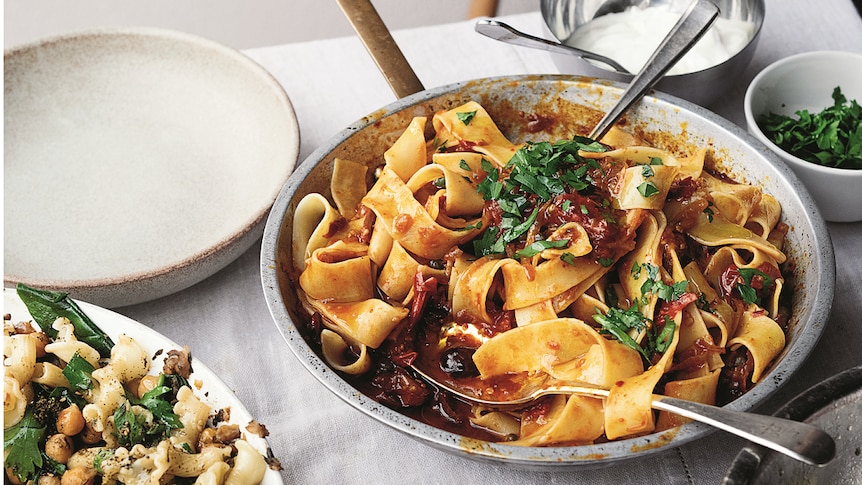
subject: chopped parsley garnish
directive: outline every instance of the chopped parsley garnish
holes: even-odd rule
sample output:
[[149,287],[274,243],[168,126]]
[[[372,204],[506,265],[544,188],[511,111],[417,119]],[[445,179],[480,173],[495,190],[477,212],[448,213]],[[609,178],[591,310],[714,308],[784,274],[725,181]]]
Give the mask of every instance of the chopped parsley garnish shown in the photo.
[[[643,274],[647,277],[641,287],[641,291],[644,296],[625,310],[616,307],[618,297],[613,294],[613,304],[609,297],[608,302],[610,307],[607,314],[603,314],[597,309],[594,318],[602,327],[601,332],[612,335],[622,343],[639,352],[646,365],[651,365],[651,355],[656,354],[662,354],[668,349],[676,327],[675,321],[665,314],[660,328],[640,312],[640,305],[647,305],[646,295],[650,293],[667,302],[679,300],[686,291],[689,283],[686,279],[669,285],[661,280],[659,267],[649,263],[640,264],[635,261],[630,271],[633,278],[639,280]],[[630,335],[630,330],[638,333],[645,332],[642,343],[638,344]]]
[[568,246],[570,241],[567,238],[562,240],[556,240],[552,241],[548,240],[540,240],[536,241],[517,252],[512,257],[516,259],[521,258],[528,258],[540,253],[546,249],[555,248],[563,248]]
[[650,165],[642,165],[642,174],[644,178],[646,178],[654,176],[655,172],[654,171]]
[[737,288],[744,302],[748,304],[753,304],[761,305],[761,299],[758,295],[753,281],[756,276],[762,278],[762,285],[756,285],[762,288],[767,288],[773,285],[773,278],[759,270],[754,268],[738,268],[739,274],[743,281],[737,284]]
[[706,213],[707,218],[710,223],[713,222],[714,217],[715,213],[713,209],[712,208],[713,204],[712,201],[708,201],[708,206],[702,211],[705,215]]
[[[607,314],[603,314],[597,309],[593,319],[602,326],[600,332],[611,335],[623,344],[637,351],[641,356],[647,367],[652,364],[652,355],[666,352],[672,340],[676,325],[674,320],[666,316],[660,330],[653,324],[652,320],[640,313],[637,303],[625,310],[615,307],[609,308]],[[645,332],[641,345],[628,333],[633,330],[637,334]]]
[[807,110],[795,111],[798,118],[772,113],[765,114],[758,118],[757,122],[767,137],[782,149],[804,160],[825,166],[850,169],[862,169],[862,106],[855,100],[848,101],[841,91],[840,86],[834,88],[832,95],[833,105],[817,113],[811,113]]
[[509,175],[505,178],[499,169],[483,158],[482,167],[488,176],[477,185],[477,191],[488,201],[496,201],[501,210],[501,220],[499,226],[489,227],[482,236],[473,242],[474,252],[479,256],[503,253],[507,244],[514,242],[524,235],[534,223],[538,215],[537,207],[559,195],[572,191],[581,191],[590,186],[592,181],[588,173],[589,168],[601,169],[597,161],[579,156],[578,150],[594,152],[606,151],[604,146],[588,138],[576,137],[571,140],[563,140],[552,143],[548,142],[528,143],[516,152],[503,170]]
[[684,280],[668,285],[660,279],[658,266],[649,263],[639,264],[635,262],[632,267],[631,273],[635,279],[640,279],[641,269],[645,270],[647,274],[647,278],[641,286],[641,292],[644,296],[649,293],[653,293],[663,300],[670,302],[677,300],[685,293],[688,287],[688,281]]
[[652,182],[647,181],[640,184],[637,188],[638,192],[644,197],[647,198],[655,195],[659,193],[659,191],[655,184]]
[[478,112],[474,110],[475,111],[466,112],[462,112],[456,113],[457,118],[465,125],[469,125],[469,124],[476,114]]

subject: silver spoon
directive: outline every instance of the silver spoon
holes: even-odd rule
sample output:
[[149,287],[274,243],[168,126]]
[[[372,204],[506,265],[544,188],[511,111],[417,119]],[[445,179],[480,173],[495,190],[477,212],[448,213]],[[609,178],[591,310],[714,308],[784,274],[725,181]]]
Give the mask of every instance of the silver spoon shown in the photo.
[[537,37],[520,31],[505,23],[494,20],[483,19],[478,21],[475,26],[475,31],[490,38],[517,46],[542,49],[546,51],[578,56],[582,58],[600,62],[623,74],[632,74],[616,61],[608,57],[571,46]]
[[691,48],[706,32],[720,14],[719,8],[709,0],[695,0],[687,9],[679,20],[663,40],[638,74],[633,78],[617,103],[595,127],[589,137],[593,139],[600,139],[626,111],[646,94]]
[[[651,405],[653,409],[670,412],[726,431],[810,465],[823,466],[834,458],[836,451],[834,439],[822,430],[809,424],[771,416],[735,411],[715,406],[653,394]],[[466,401],[496,409],[515,409],[525,407],[540,397],[552,394],[570,394],[601,398],[607,398],[609,390],[578,383],[553,381],[549,378],[531,381],[506,401],[494,401],[471,395],[438,381],[415,366],[410,366],[423,380]]]

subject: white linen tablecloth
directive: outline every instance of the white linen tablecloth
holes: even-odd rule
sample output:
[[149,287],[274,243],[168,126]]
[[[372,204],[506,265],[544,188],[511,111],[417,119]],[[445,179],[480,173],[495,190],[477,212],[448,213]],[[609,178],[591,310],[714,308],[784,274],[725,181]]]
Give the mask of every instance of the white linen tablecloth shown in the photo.
[[[428,447],[360,413],[320,385],[292,354],[270,318],[259,279],[259,242],[224,270],[185,291],[154,301],[117,310],[190,347],[194,356],[222,377],[258,420],[268,427],[271,447],[284,466],[283,477],[288,484],[361,483],[483,483],[506,484],[541,483],[641,483],[690,484],[718,483],[744,441],[719,431],[702,440],[643,459],[606,468],[560,472],[526,471],[476,462]],[[302,139],[300,161],[326,140],[361,117],[396,99],[357,37],[335,39],[252,49],[244,52],[269,70],[286,89],[298,116]],[[766,19],[752,63],[732,88],[709,108],[743,127],[742,100],[747,83],[768,63],[795,53],[814,50],[844,50],[862,52],[862,21],[850,0],[767,0]],[[395,39],[427,88],[486,76],[559,73],[548,53],[498,43],[474,33],[472,20],[458,23],[393,32]],[[829,224],[837,262],[837,285],[832,315],[823,337],[805,366],[757,412],[769,413],[806,388],[845,369],[862,364],[862,230],[862,223]],[[517,28],[537,34],[542,32],[539,12],[503,18]]]

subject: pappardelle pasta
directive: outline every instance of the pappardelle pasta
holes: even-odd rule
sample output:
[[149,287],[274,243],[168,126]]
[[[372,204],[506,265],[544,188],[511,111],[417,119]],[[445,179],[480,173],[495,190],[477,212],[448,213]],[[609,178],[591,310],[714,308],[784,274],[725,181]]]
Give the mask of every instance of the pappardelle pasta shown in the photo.
[[[433,138],[425,139],[427,118],[417,116],[385,154],[369,188],[365,186],[367,164],[335,159],[330,201],[321,194],[308,194],[297,205],[293,219],[292,268],[287,268],[307,315],[307,334],[328,364],[370,397],[418,419],[465,436],[529,446],[577,445],[637,436],[683,424],[683,418],[650,409],[652,393],[713,404],[726,404],[755,385],[784,346],[788,309],[782,295],[785,225],[780,222],[781,208],[776,199],[752,185],[738,183],[705,167],[706,149],[682,154],[649,146],[638,137],[615,127],[599,141],[577,136],[554,142],[510,143],[481,104],[470,102],[432,116]],[[522,410],[505,412],[466,403],[421,381],[408,369],[414,364],[438,379],[479,396],[501,400],[533,378],[572,381],[610,389],[609,398],[551,395]]]
[[[13,320],[14,315],[4,315],[4,462],[8,483],[104,484],[167,484],[240,485],[261,483],[267,468],[281,469],[277,459],[266,457],[248,442],[248,432],[263,437],[267,434],[265,427],[253,421],[244,428],[230,422],[230,408],[214,410],[195,393],[191,357],[187,349],[162,349],[151,357],[135,339],[123,333],[116,343],[101,331],[66,294],[36,290],[19,284],[18,294],[37,322]],[[160,356],[164,366],[155,376],[152,363]]]

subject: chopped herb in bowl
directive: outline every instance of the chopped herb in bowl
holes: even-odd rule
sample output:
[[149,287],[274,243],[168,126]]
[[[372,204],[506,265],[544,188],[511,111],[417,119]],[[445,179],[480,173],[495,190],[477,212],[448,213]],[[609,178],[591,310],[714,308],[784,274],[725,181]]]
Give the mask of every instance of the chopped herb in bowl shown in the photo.
[[855,100],[848,101],[841,91],[840,86],[834,88],[832,95],[834,101],[833,105],[813,114],[806,110],[796,111],[797,118],[770,112],[759,117],[757,123],[766,136],[774,143],[787,152],[801,159],[824,166],[849,169],[862,169],[862,106]]

